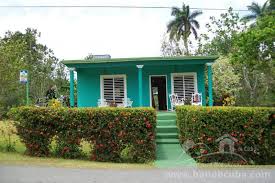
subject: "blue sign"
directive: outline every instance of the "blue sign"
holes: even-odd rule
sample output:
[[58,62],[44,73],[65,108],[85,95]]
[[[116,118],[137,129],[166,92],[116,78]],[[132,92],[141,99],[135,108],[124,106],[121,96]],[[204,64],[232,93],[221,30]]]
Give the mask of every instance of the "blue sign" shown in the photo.
[[28,82],[28,71],[26,70],[21,70],[20,73],[20,83],[25,84]]

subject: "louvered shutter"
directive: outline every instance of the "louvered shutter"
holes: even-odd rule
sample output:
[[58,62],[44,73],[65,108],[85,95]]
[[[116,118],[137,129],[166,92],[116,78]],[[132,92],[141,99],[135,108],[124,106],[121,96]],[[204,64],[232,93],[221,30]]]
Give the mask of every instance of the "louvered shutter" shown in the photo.
[[116,103],[122,103],[122,99],[125,97],[124,94],[125,93],[124,90],[124,78],[122,77],[120,78],[114,78],[114,99]]
[[122,99],[125,98],[125,92],[124,77],[118,76],[109,76],[104,78],[103,79],[103,95],[107,102],[110,102],[115,101],[115,103],[122,103]]
[[189,100],[187,101],[191,100],[192,94],[196,92],[195,84],[196,86],[195,80],[196,82],[195,75],[193,74],[181,74],[183,75],[178,74],[173,76],[173,92],[178,95],[179,100],[180,99]]

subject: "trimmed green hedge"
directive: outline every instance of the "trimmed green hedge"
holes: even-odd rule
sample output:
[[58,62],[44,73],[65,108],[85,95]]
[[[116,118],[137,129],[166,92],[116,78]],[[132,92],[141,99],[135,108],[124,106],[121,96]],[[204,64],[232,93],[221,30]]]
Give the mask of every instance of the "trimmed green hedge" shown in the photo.
[[[272,141],[274,140],[271,136],[271,125],[274,124],[275,112],[275,108],[243,107],[208,107],[188,106],[176,107],[177,119],[177,123],[180,134],[180,141],[189,152],[195,158],[200,162],[225,162],[241,164],[269,164],[272,156]],[[222,139],[230,139],[231,143],[234,145],[230,152],[230,144],[227,143],[228,141]],[[230,137],[219,138],[226,135]],[[221,145],[221,151],[219,148]]]
[[60,156],[66,158],[80,158],[83,154],[81,150],[81,141],[86,139],[91,145],[92,151],[90,156],[91,160],[101,161],[124,162],[144,162],[154,160],[156,148],[155,142],[156,114],[155,110],[151,108],[99,108],[48,108],[26,107],[12,108],[9,114],[16,122],[16,127],[20,138],[27,148],[26,153],[33,156],[50,156],[50,145],[53,139],[56,138],[56,146],[55,153]]

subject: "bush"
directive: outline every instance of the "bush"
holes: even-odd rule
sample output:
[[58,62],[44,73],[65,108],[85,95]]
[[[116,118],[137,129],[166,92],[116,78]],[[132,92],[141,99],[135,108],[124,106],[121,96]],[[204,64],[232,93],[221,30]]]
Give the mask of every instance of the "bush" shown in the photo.
[[[212,162],[217,161],[242,164],[244,163],[253,164],[265,164],[270,163],[272,148],[271,130],[272,122],[274,125],[274,120],[275,108],[238,107],[208,107],[188,106],[176,107],[177,119],[177,123],[179,130],[181,143],[185,144],[185,147],[198,162]],[[231,142],[234,146],[229,146]]]
[[15,124],[20,138],[27,148],[26,153],[33,156],[50,156],[50,145],[54,137],[56,138],[55,154],[65,158],[80,158],[84,155],[81,149],[81,141],[84,140],[89,142],[92,148],[90,159],[99,161],[129,162],[144,162],[154,160],[156,148],[155,143],[156,114],[154,109],[150,108],[88,108],[48,108],[26,107],[12,108],[9,114],[12,118],[16,120]]

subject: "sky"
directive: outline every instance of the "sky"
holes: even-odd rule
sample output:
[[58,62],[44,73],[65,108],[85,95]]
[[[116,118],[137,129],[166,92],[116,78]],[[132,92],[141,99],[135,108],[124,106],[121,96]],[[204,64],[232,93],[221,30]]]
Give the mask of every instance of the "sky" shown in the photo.
[[[161,43],[166,32],[167,23],[172,19],[170,9],[122,9],[100,8],[0,8],[0,37],[2,37],[6,31],[23,31],[28,27],[37,29],[41,34],[40,43],[45,44],[54,51],[55,55],[61,60],[82,59],[90,53],[95,54],[110,54],[112,58],[133,57],[140,57],[161,56]],[[7,5],[117,5],[154,6],[176,6],[181,7],[183,2],[193,8],[226,8],[233,7],[233,9],[246,9],[247,5],[251,4],[253,0],[158,0],[62,0],[0,0],[0,6]],[[197,18],[202,28],[197,32],[201,33],[206,31],[205,25],[208,21],[210,16],[219,16],[223,11],[203,11],[203,15]],[[257,3],[262,4],[267,0],[254,0]],[[243,11],[241,14],[248,13]]]

